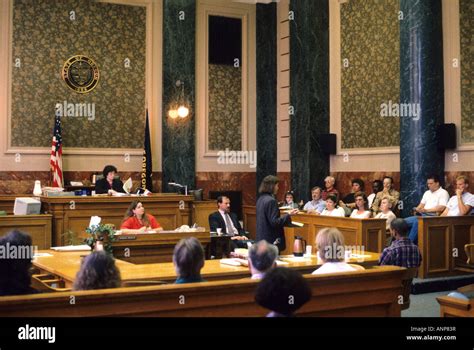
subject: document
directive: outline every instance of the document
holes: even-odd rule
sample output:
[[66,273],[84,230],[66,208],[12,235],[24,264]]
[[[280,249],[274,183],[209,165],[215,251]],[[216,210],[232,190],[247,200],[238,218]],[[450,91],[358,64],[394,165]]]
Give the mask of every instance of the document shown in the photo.
[[130,194],[132,187],[132,181],[131,177],[127,179],[123,185],[123,187],[124,191],[128,194]]
[[51,251],[52,250],[60,252],[77,251],[89,251],[91,250],[90,246],[86,245],[68,245],[70,246],[51,247]]

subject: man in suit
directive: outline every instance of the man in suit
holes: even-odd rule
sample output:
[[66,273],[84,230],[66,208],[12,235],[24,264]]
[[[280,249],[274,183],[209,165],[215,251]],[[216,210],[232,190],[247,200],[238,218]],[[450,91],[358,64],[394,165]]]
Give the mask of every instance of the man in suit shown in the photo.
[[218,228],[222,229],[222,233],[227,235],[231,235],[232,249],[236,247],[243,248],[247,248],[248,237],[246,235],[239,222],[236,214],[230,211],[230,199],[225,196],[218,196],[217,201],[218,211],[215,212],[209,215],[209,224],[211,232],[215,232]]

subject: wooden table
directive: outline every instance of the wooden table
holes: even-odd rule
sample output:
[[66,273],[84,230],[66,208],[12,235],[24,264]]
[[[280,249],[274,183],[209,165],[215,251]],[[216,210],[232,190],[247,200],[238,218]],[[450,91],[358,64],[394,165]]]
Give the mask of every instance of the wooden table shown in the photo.
[[123,196],[119,197],[111,196],[77,196],[41,197],[42,207],[43,212],[48,213],[53,215],[52,235],[52,241],[55,246],[69,245],[65,242],[63,233],[71,231],[80,239],[86,237],[85,230],[88,226],[90,221],[90,217],[95,215],[102,217],[102,223],[110,223],[119,228],[127,209],[133,201],[138,200],[142,202],[146,210],[146,212],[154,216],[164,229],[168,230],[172,230],[184,224],[191,225],[191,204],[194,196],[162,193],[149,196]]
[[116,240],[112,244],[114,257],[129,262],[136,264],[144,264],[154,262],[171,262],[175,245],[183,238],[191,236],[197,238],[206,250],[211,240],[210,233],[208,230],[191,232],[178,232],[174,231],[162,231],[152,234],[123,234],[115,236]]
[[[43,273],[48,273],[56,276],[65,281],[65,287],[71,287],[80,268],[82,257],[91,253],[87,251],[79,252],[58,252],[50,250],[39,251],[53,256],[38,257],[33,261],[33,265]],[[172,282],[176,279],[176,273],[172,262],[161,263],[141,264],[134,264],[117,259],[116,264],[121,273],[122,281],[139,280],[158,280]],[[221,264],[219,260],[206,260],[205,264],[201,272],[204,279],[210,281],[214,280],[235,279],[250,277],[250,273],[248,267],[238,266],[232,266]],[[306,259],[301,262],[291,262],[285,266],[296,269],[302,273],[310,273],[320,266],[315,256],[310,259]],[[379,254],[366,252],[364,253],[370,256],[361,261],[352,258],[349,262],[359,264],[367,268],[376,265],[379,258]]]
[[[386,219],[356,219],[352,218],[324,216],[312,214],[303,213],[292,216],[293,221],[304,223],[305,225],[300,228],[285,228],[286,248],[282,253],[287,254],[293,253],[293,244],[295,235],[302,236],[307,242],[307,244],[313,246],[313,253],[316,253],[315,244],[315,238],[318,231],[326,227],[333,227],[339,229],[344,237],[345,245],[364,247],[365,251],[382,252],[385,245]],[[256,212],[255,207],[249,206],[243,206],[244,226],[249,233],[251,238],[255,240],[256,230]]]
[[33,245],[38,247],[38,249],[49,249],[51,246],[51,237],[52,215],[9,215],[5,216],[0,216],[0,237],[12,230],[17,229],[29,234],[31,236]]

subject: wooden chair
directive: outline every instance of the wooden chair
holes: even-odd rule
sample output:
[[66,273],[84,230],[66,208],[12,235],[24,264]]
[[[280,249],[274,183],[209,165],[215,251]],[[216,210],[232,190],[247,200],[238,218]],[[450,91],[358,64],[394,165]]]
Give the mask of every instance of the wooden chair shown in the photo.
[[409,308],[410,306],[410,296],[411,292],[412,282],[415,277],[417,277],[418,272],[418,268],[407,268],[407,270],[403,279],[402,280],[402,291],[403,303],[401,306],[401,310],[405,310]]
[[71,288],[65,288],[65,283],[61,280],[56,278],[56,277],[49,274],[35,274],[31,276],[31,287],[40,292],[64,292],[71,291]]
[[474,267],[474,243],[470,243],[465,245],[464,248],[467,258],[467,265]]

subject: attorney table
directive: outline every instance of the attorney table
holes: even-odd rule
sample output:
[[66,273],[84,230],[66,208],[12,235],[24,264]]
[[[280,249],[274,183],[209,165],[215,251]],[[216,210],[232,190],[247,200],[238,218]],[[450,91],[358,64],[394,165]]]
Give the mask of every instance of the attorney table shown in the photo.
[[[89,254],[89,251],[75,252],[58,252],[51,250],[38,251],[41,254],[46,254],[49,256],[39,256],[33,261],[33,265],[42,273],[54,275],[65,282],[65,287],[69,288],[73,285],[76,275],[80,268],[82,257]],[[116,264],[120,271],[121,275],[122,281],[155,280],[168,282],[172,282],[176,280],[176,273],[172,262],[143,264],[134,264],[121,260],[117,259]],[[250,273],[248,267],[240,266],[233,266],[221,264],[220,260],[206,260],[203,268],[201,272],[203,278],[208,281],[216,280],[235,279],[250,277]],[[311,258],[305,259],[293,259],[287,260],[283,258],[281,259],[289,263],[286,266],[297,270],[304,274],[310,273],[320,266],[315,256]],[[365,258],[352,259],[348,262],[362,265],[367,268],[376,265],[379,258],[379,254],[375,253],[364,252]]]

